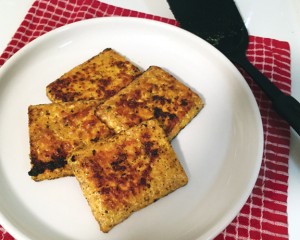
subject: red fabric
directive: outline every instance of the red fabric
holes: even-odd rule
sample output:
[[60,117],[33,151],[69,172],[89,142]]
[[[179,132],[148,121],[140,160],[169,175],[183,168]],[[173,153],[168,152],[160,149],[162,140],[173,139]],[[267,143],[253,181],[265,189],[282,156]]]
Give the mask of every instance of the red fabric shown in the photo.
[[[288,239],[287,199],[288,181],[288,164],[290,133],[289,126],[272,110],[270,102],[265,95],[242,69],[241,71],[249,84],[257,100],[262,117],[264,130],[264,148],[263,159],[258,179],[248,200],[238,215],[226,229],[222,233],[217,236],[216,240],[227,239],[249,239],[278,240]],[[250,36],[250,43],[247,54],[249,60],[280,88],[286,93],[289,94],[291,90],[290,69],[290,49],[288,43],[272,39]]]
[[0,57],[0,66],[2,66],[7,59],[29,42],[37,37],[58,27],[71,23],[85,19],[96,18],[94,17],[117,16],[127,16],[145,18],[151,19],[175,25],[178,23],[175,20],[138,12],[113,6],[94,0],[70,0],[72,1],[54,0],[46,1],[40,0],[36,0],[33,4],[8,46]]
[[[216,237],[217,240],[224,239],[250,239],[279,240],[288,239],[287,208],[288,170],[288,164],[290,133],[288,125],[282,120],[277,115],[272,109],[269,101],[259,88],[254,84],[252,79],[247,74],[241,70],[252,90],[258,103],[262,116],[264,131],[264,137],[265,141],[263,159],[258,179],[254,188],[248,200],[238,215],[228,226],[225,230]],[[0,57],[0,66],[23,46],[37,37],[60,26],[77,21],[90,18],[106,16],[128,16],[152,19],[175,25],[179,24],[174,20],[108,5],[95,0],[72,0],[68,1],[60,0],[39,0],[34,2],[27,15],[5,50]],[[289,94],[291,90],[290,71],[290,51],[288,43],[272,39],[250,36],[250,42],[249,49],[247,53],[249,60],[280,88],[285,92]],[[14,239],[0,226],[0,235],[1,239],[8,240]]]

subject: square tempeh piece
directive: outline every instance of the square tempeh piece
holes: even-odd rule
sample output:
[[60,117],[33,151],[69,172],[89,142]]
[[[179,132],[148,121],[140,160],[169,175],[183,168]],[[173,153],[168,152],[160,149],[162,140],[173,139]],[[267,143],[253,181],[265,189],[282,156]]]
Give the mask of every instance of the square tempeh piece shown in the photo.
[[101,231],[107,232],[113,228],[113,227],[127,218],[134,212],[146,206],[181,187],[187,184],[188,178],[168,140],[163,130],[155,119],[146,121],[127,130],[106,139],[104,139],[94,144],[90,144],[81,149],[76,150],[68,159],[68,163],[72,168],[76,177],[79,182],[84,195],[90,206],[93,214],[100,226]]
[[111,130],[95,116],[95,109],[99,102],[97,101],[77,101],[79,102],[58,103],[35,105],[29,106],[28,110],[29,124],[30,151],[31,167],[29,174],[33,180],[37,181],[57,178],[65,176],[73,175],[73,172],[67,163],[66,157],[75,149],[91,142],[95,142],[102,138],[113,134],[113,131]]
[[103,101],[114,95],[121,89],[128,85],[135,77],[141,73],[139,69],[133,64],[115,51],[107,47],[107,49],[83,63],[75,67],[47,86],[46,91],[48,98],[53,102],[63,102],[83,100],[98,100]]
[[177,135],[179,131],[187,125],[204,106],[202,99],[197,94],[164,70],[156,66],[151,66],[148,70],[138,77],[129,85],[97,108],[96,115],[111,128],[118,132],[125,130],[141,122],[155,117],[160,123],[164,129],[170,141]]

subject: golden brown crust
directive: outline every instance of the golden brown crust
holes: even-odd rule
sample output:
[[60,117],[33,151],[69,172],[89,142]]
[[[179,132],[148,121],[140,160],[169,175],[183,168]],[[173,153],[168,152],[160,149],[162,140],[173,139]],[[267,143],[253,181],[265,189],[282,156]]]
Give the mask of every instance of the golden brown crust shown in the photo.
[[138,77],[129,85],[97,108],[96,115],[111,128],[118,132],[125,130],[141,122],[154,117],[159,120],[170,140],[174,138],[183,127],[185,127],[202,108],[204,104],[200,97],[190,89],[161,68],[152,65],[148,70]]
[[94,216],[98,222],[102,231],[107,232],[116,225],[130,216],[133,212],[145,207],[160,198],[188,183],[188,179],[169,142],[163,130],[156,120],[149,120],[111,137],[77,150],[68,158],[68,162],[80,184],[84,194],[90,206]]
[[139,69],[122,56],[110,48],[108,48],[97,55],[85,62],[75,67],[47,86],[46,91],[48,98],[53,102],[63,102],[83,100],[99,100],[103,101],[117,93],[121,89],[129,84],[135,77],[141,73]]
[[36,181],[48,179],[52,179],[65,176],[74,175],[66,160],[67,156],[75,149],[91,142],[94,142],[113,133],[107,126],[96,117],[94,113],[96,106],[100,103],[97,101],[77,101],[79,102],[57,103],[36,105],[28,107],[29,126],[30,148],[31,169],[28,174]]

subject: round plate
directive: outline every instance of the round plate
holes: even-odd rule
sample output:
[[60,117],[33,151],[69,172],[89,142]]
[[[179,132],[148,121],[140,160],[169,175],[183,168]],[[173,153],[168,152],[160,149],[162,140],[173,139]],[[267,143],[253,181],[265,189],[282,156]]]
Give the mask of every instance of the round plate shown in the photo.
[[[112,17],[81,21],[55,30],[39,38],[27,45],[12,57],[0,70],[0,213],[0,223],[18,240],[26,239],[49,240],[85,239],[94,240],[175,239],[205,239],[214,237],[227,226],[240,210],[251,192],[257,178],[261,162],[263,149],[263,133],[261,119],[256,102],[245,80],[233,65],[218,51],[201,39],[179,28],[152,20],[118,17]],[[28,122],[27,110],[29,105],[49,103],[45,90],[46,86],[71,68],[97,54],[109,46],[129,59],[143,69],[147,69],[150,65],[157,65],[168,71],[202,96],[205,102],[205,107],[179,135],[173,140],[172,144],[189,178],[189,184],[134,214],[106,234],[101,233],[75,178],[69,177],[49,181],[35,182],[26,174],[30,170],[29,149]]]

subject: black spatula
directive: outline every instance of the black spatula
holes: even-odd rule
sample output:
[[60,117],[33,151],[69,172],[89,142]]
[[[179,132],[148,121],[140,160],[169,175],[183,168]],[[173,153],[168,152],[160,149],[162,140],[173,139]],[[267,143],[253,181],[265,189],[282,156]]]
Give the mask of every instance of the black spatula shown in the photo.
[[167,0],[169,4],[170,8],[181,27],[195,34],[209,42],[218,49],[234,63],[241,67],[247,72],[266,94],[272,102],[274,108],[281,117],[286,120],[300,136],[300,103],[291,96],[286,95],[281,91],[268,79],[253,66],[248,60],[246,56],[246,52],[248,45],[248,33],[240,14],[233,0]]

